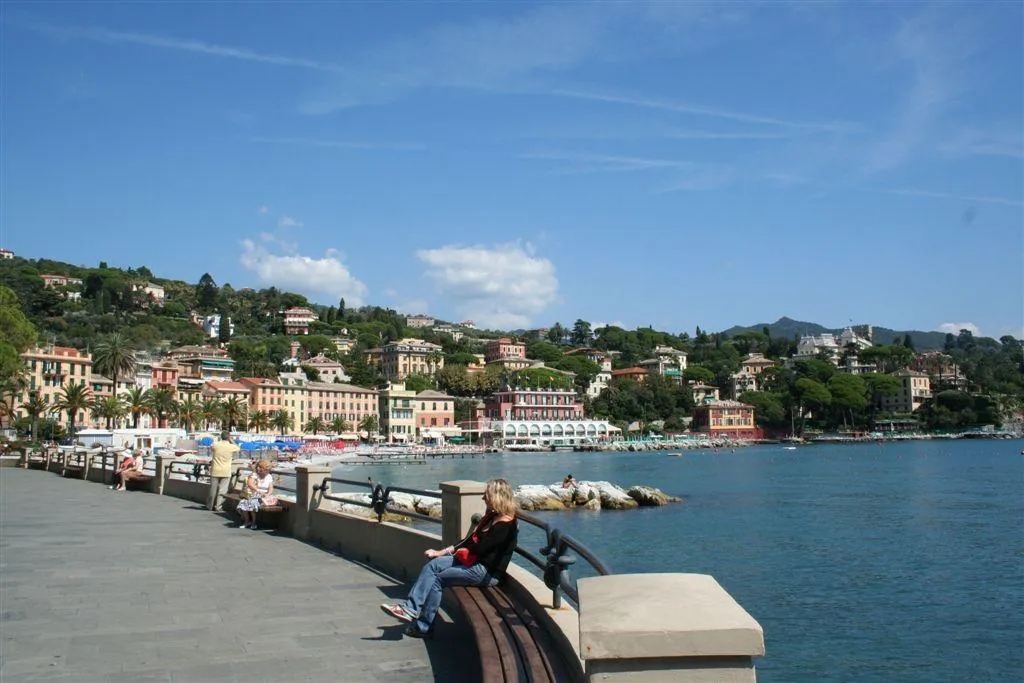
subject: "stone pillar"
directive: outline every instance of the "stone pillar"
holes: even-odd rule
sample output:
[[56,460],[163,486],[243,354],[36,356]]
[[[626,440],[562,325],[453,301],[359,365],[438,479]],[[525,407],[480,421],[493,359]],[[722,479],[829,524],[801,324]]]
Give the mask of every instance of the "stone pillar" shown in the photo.
[[472,516],[476,514],[484,515],[486,508],[482,498],[485,488],[485,482],[460,480],[458,481],[444,482],[440,484],[442,507],[442,541],[444,545],[453,545],[466,536],[473,527]]
[[296,475],[296,503],[291,512],[292,517],[291,522],[292,532],[295,537],[306,541],[311,536],[312,515],[319,505],[321,497],[319,491],[314,491],[314,487],[319,486],[325,477],[330,477],[331,468],[322,466],[297,466],[295,471]]
[[711,576],[698,574],[644,574],[602,576],[580,579],[578,583],[579,599],[580,653],[589,682],[620,683],[639,681],[646,683],[755,683],[756,677],[753,659],[765,653],[762,628]]
[[165,485],[165,481],[168,475],[167,471],[169,466],[174,460],[174,456],[166,456],[158,454],[154,456],[154,479],[152,485],[152,491],[159,495],[163,495]]

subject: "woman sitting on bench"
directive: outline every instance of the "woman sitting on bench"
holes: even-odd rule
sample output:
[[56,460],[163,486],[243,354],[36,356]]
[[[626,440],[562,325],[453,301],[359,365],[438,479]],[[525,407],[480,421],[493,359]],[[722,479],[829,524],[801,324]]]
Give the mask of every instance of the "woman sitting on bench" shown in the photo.
[[124,458],[119,469],[115,471],[115,480],[119,482],[116,485],[108,487],[118,491],[125,491],[127,482],[131,480],[145,476],[142,471],[144,464],[144,451],[140,450],[135,450]]
[[253,530],[257,530],[256,513],[261,507],[276,504],[276,499],[273,495],[273,478],[271,474],[271,463],[266,460],[260,460],[255,467],[255,471],[247,478],[243,492],[244,498],[237,504],[237,509],[241,516],[242,522],[238,528],[249,528]]
[[430,631],[440,603],[443,588],[450,586],[495,586],[503,574],[514,550],[518,532],[515,497],[511,486],[506,479],[492,479],[487,482],[483,498],[487,507],[485,514],[470,533],[458,544],[439,550],[426,550],[425,555],[429,560],[422,569],[407,599],[402,603],[380,605],[386,613],[409,624],[404,633],[408,636],[422,638]]

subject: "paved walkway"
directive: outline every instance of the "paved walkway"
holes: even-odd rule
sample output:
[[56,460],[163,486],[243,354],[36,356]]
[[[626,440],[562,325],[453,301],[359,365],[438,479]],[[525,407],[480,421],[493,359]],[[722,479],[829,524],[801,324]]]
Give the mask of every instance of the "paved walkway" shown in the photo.
[[402,637],[402,626],[378,610],[382,601],[404,595],[406,589],[372,570],[276,532],[240,530],[223,515],[210,513],[189,501],[140,492],[116,493],[99,484],[66,479],[41,471],[0,468],[0,679],[5,683],[40,681],[60,683],[171,682],[296,683],[302,681],[359,682],[478,681],[479,665],[470,630],[464,624],[438,623],[432,642]]

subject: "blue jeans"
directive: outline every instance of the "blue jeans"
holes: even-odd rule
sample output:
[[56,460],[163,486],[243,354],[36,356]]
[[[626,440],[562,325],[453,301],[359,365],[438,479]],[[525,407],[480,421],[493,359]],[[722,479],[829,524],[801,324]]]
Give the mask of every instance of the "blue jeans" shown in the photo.
[[424,565],[407,599],[403,604],[404,609],[411,615],[416,615],[415,627],[424,632],[429,630],[435,618],[441,600],[443,587],[452,586],[466,586],[493,585],[498,582],[489,575],[485,566],[479,563],[469,567],[457,563],[451,554],[432,559]]

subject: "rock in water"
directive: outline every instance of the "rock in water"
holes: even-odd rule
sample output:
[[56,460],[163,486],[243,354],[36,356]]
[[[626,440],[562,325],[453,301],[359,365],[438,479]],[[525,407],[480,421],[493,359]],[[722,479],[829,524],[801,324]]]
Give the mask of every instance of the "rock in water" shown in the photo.
[[671,502],[681,502],[681,498],[668,495],[656,488],[647,486],[633,486],[626,493],[641,506],[661,506]]

